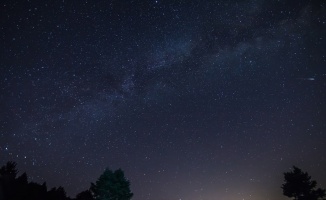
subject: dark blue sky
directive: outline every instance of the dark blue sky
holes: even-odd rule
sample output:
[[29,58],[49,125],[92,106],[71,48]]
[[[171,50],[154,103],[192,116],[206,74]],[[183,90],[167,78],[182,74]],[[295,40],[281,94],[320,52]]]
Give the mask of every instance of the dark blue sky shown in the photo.
[[326,1],[320,1],[170,1],[159,0],[147,1],[46,1],[31,0],[26,1],[6,1],[1,3],[0,120],[0,147],[1,165],[10,160],[16,161],[21,172],[26,171],[30,181],[42,182],[47,181],[48,187],[63,185],[70,196],[88,188],[98,177],[107,166],[113,169],[122,168],[130,180],[135,200],[200,200],[235,200],[282,199],[283,172],[288,171],[293,164],[309,172],[322,188],[326,188],[326,120]]

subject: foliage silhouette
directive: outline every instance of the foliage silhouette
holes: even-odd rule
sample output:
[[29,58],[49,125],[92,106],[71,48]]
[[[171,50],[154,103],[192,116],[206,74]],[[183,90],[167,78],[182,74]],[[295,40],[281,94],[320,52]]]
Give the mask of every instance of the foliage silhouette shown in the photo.
[[76,195],[76,199],[74,200],[94,200],[92,193],[88,190],[81,192],[80,193]]
[[56,187],[52,188],[49,192],[48,190],[47,196],[47,199],[50,200],[65,199],[67,199],[66,193],[63,187],[59,186],[61,187],[55,188]]
[[96,184],[92,183],[91,182],[91,186],[90,190],[96,200],[130,200],[133,195],[130,190],[130,182],[125,178],[124,173],[121,169],[119,169],[115,171],[114,172],[109,169],[106,169],[96,182]]
[[17,163],[9,161],[5,166],[0,167],[0,200],[42,200],[46,199],[51,200],[71,200],[67,197],[63,187],[59,187],[58,189],[54,188],[47,192],[47,187],[45,182],[41,185],[37,183],[32,182],[28,182],[28,177],[26,173],[23,174],[17,178],[18,171],[16,168]]
[[321,189],[322,188],[315,189],[317,182],[313,180],[311,180],[311,176],[309,176],[307,172],[302,172],[302,170],[295,166],[293,166],[293,171],[287,172],[284,173],[284,176],[285,182],[282,186],[283,192],[284,195],[291,198],[294,197],[295,200],[317,200],[321,198],[325,197],[325,190]]
[[12,199],[16,198],[17,195],[14,188],[16,187],[16,184],[15,179],[18,173],[18,171],[16,168],[17,163],[10,161],[6,163],[6,165],[1,167],[0,170],[0,184],[1,188],[0,193],[1,191],[0,198],[7,199]]
[[[71,198],[67,197],[65,189],[61,186],[57,188],[55,187],[48,191],[46,183],[40,184],[32,182],[28,182],[28,177],[26,173],[24,173],[17,177],[18,171],[16,168],[17,164],[14,162],[8,162],[0,168],[0,200],[68,200],[72,200]],[[113,172],[107,168],[99,178],[96,182],[96,184],[91,184],[90,190],[86,190],[76,195],[75,200],[130,200],[133,195],[130,191],[129,187],[130,185],[129,181],[125,178],[124,173],[121,169],[117,170]]]
[[16,165],[18,164],[14,163],[16,162],[10,161],[6,163],[6,165],[1,167],[0,170],[0,175],[4,177],[16,178],[17,174],[18,174],[18,170],[16,169]]

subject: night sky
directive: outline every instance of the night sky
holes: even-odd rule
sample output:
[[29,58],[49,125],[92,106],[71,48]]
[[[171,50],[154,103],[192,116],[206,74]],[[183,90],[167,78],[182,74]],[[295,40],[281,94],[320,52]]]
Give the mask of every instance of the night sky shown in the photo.
[[326,1],[277,1],[243,0],[239,1],[191,0],[170,1],[166,0],[83,0],[79,1],[61,0],[46,1],[40,0],[8,0],[1,3],[0,31],[1,35],[0,86],[0,160],[2,165],[10,160],[17,161],[20,172],[26,171],[30,181],[41,183],[46,181],[49,188],[63,186],[71,197],[86,189],[96,180],[106,167],[113,169],[122,168],[130,181],[134,200],[275,200],[287,199],[282,194],[283,173],[295,165],[310,174],[322,188],[326,187]]

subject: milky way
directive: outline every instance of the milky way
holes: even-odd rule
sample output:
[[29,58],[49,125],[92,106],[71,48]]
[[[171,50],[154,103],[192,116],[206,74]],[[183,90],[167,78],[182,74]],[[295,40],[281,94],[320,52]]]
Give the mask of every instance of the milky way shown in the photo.
[[283,199],[281,187],[283,180],[282,173],[295,165],[312,175],[322,187],[326,189],[326,148],[326,67],[326,1],[320,1],[180,1],[61,1],[49,2],[31,0],[27,1],[6,1],[1,3],[0,118],[0,147],[1,165],[10,160],[16,161],[21,172],[27,171],[30,181],[47,182],[48,187],[63,186],[71,197],[88,188],[107,166],[113,169],[122,168],[131,182],[134,200],[147,199],[151,200],[184,199],[193,200],[234,199]]

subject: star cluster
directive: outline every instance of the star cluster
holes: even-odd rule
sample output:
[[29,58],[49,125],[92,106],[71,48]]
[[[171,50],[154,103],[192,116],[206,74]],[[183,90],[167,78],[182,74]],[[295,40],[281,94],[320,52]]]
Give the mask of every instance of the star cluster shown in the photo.
[[282,173],[295,164],[310,173],[322,187],[326,188],[325,158],[326,136],[326,37],[326,3],[322,1],[271,1],[257,0],[233,1],[195,0],[187,1],[151,0],[139,1],[48,1],[30,0],[26,1],[6,1],[1,3],[0,118],[0,153],[2,164],[9,160],[17,161],[20,171],[26,171],[31,181],[40,182],[46,181],[50,187],[63,185],[71,197],[88,188],[90,182],[94,182],[106,167],[123,169],[130,180],[135,200],[146,199],[164,200],[169,199],[207,200],[216,199],[235,200],[282,199],[281,185],[283,180]]

